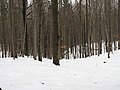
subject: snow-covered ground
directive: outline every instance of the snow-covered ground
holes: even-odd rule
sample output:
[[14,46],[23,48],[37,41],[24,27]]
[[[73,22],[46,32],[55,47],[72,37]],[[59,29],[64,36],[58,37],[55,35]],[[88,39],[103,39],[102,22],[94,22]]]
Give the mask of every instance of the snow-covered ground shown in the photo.
[[19,58],[15,60],[12,60],[12,58],[0,58],[0,87],[4,90],[120,90],[120,51],[115,51],[114,54],[112,54],[110,59],[107,59],[107,55],[105,54],[101,55],[100,57],[96,56],[93,56],[89,58],[84,59],[66,60],[60,60],[61,66],[56,66],[52,64],[52,60],[44,59],[43,58],[43,62],[36,61],[31,58]]

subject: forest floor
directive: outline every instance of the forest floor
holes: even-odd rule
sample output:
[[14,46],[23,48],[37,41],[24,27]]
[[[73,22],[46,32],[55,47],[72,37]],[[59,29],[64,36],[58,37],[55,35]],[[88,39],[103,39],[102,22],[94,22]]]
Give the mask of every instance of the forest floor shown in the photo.
[[25,57],[26,58],[19,58],[15,60],[12,60],[12,58],[0,58],[0,86],[2,89],[3,90],[120,90],[120,51],[116,51],[112,54],[110,59],[107,58],[107,54],[103,54],[98,57],[99,56],[94,56],[84,59],[78,59],[72,60],[74,59],[66,60],[65,59],[60,61],[61,65],[62,66],[56,66],[52,64],[52,60],[44,59],[43,58],[43,62],[41,62],[33,60],[33,58],[29,58]]

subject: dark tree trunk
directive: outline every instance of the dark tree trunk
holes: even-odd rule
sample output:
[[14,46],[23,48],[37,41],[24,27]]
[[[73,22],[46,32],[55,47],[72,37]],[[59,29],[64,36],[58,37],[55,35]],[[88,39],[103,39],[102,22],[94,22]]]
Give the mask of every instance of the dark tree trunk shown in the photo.
[[41,49],[42,45],[41,47],[42,43],[42,36],[41,38],[42,33],[41,35],[42,29],[42,2],[43,4],[42,0],[38,1],[40,0],[37,0],[38,7],[37,5],[38,9],[38,60],[41,61],[42,61],[42,49],[41,51],[42,47]]
[[52,7],[53,21],[53,63],[56,65],[60,65],[59,61],[58,52],[58,44],[59,46],[58,41],[59,41],[58,38],[59,40],[58,31],[58,0],[51,0],[52,2]]
[[24,29],[25,33],[24,31],[24,36],[23,40],[24,38],[23,42],[23,46],[22,49],[23,47],[22,54],[22,55],[26,54],[24,55],[29,56],[28,51],[28,39],[27,26],[26,16],[27,6],[27,0],[22,0],[23,6],[23,17]]
[[118,49],[120,49],[120,0],[118,0]]

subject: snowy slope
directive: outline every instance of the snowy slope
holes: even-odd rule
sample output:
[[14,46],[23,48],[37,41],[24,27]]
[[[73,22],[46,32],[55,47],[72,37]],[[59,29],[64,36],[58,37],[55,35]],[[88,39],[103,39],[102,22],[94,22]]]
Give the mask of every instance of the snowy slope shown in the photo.
[[4,90],[120,90],[120,51],[115,51],[113,55],[112,54],[110,59],[107,59],[107,55],[106,54],[102,55],[99,57],[95,56],[88,58],[84,59],[66,60],[61,60],[61,66],[56,66],[52,64],[52,60],[44,59],[43,58],[43,62],[36,61],[31,58],[19,58],[15,60],[12,60],[12,58],[3,58],[5,59],[0,58],[0,87]]

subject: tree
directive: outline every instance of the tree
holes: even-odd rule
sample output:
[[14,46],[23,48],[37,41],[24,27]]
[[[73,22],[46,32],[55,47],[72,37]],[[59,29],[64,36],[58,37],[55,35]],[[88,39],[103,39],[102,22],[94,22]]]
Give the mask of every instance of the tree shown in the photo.
[[120,49],[120,0],[118,0],[118,49]]
[[52,13],[53,17],[52,15],[53,21],[53,63],[56,65],[60,65],[59,61],[58,52],[58,47],[59,43],[58,45],[59,38],[58,33],[58,0],[51,0],[52,2]]
[[[4,0],[5,1],[1,0],[0,3],[1,1],[1,28],[2,36],[1,34],[2,41],[1,39],[2,49],[2,57],[4,57],[4,51],[5,53],[5,58],[6,56],[6,51],[7,53],[6,47],[7,49],[6,44],[6,39],[5,35],[6,31],[5,26],[6,21],[5,23],[6,19],[5,21],[6,16],[5,12],[6,13],[5,9],[6,1]],[[4,49],[4,50],[3,51],[3,49]]]
[[34,40],[33,51],[33,57],[36,61],[37,53],[37,24],[36,26],[37,22],[37,17],[36,19],[37,15],[37,10],[35,2],[35,0],[33,0],[33,25],[34,23],[33,30],[33,36]]
[[15,33],[14,23],[15,19],[14,21],[14,6],[13,8],[14,5],[13,0],[9,0],[9,6],[10,20],[10,25],[11,29],[10,27],[11,31],[10,34],[11,32],[11,53],[13,57],[14,60],[15,58],[15,35],[14,31]]
[[41,35],[42,29],[42,5],[43,1],[41,0],[37,0],[37,4],[38,18],[38,60],[41,61],[42,61],[42,51],[41,53],[42,49],[41,51],[42,47],[42,33]]
[[22,57],[25,53],[26,56],[29,56],[28,51],[28,37],[27,24],[26,14],[27,12],[27,0],[22,0],[23,6],[23,17],[24,31],[23,42],[22,53]]

